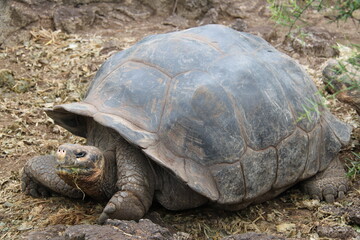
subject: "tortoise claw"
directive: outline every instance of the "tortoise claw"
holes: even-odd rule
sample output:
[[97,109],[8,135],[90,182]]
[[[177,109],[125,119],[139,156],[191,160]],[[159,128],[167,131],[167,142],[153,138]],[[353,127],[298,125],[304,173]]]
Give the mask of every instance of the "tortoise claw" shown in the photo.
[[334,195],[330,194],[324,196],[326,202],[328,203],[332,203],[336,200],[335,199]]
[[114,213],[116,210],[116,206],[111,202],[109,202],[104,209],[99,218],[98,221],[99,224],[104,224],[106,220],[110,218],[110,215]]
[[126,191],[120,191],[115,193],[106,206],[103,211],[98,220],[99,224],[104,224],[107,219],[112,219],[133,220],[137,220],[144,216],[145,212],[144,208],[140,201],[137,197],[131,193]]
[[22,183],[21,187],[23,192],[26,194],[36,198],[44,197],[48,197],[50,196],[50,192],[43,186],[35,181],[25,173],[23,173],[22,179]]
[[101,225],[105,223],[108,218],[109,220],[109,215],[104,212],[102,213],[101,214],[98,219],[98,224],[102,224]]

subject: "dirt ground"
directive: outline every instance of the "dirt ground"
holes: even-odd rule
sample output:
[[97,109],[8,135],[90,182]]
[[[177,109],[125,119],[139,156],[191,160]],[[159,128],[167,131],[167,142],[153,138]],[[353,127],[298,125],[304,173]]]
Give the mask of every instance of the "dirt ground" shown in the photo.
[[[13,47],[0,50],[0,74],[7,76],[8,82],[2,84],[0,90],[0,239],[21,239],[22,235],[29,231],[50,225],[65,224],[94,223],[104,207],[89,200],[72,200],[59,196],[43,199],[37,199],[24,195],[21,191],[20,173],[25,161],[35,155],[54,153],[58,145],[64,142],[83,142],[84,140],[74,136],[54,124],[42,110],[57,104],[68,102],[79,101],[101,63],[113,53],[128,47],[147,35],[178,30],[174,26],[162,24],[163,18],[154,17],[143,21],[135,21],[125,25],[121,29],[71,34],[46,30],[33,30],[31,40]],[[360,200],[360,176],[351,179],[351,187],[345,199],[331,204],[310,199],[309,196],[303,195],[297,187],[292,188],[273,200],[235,212],[227,212],[206,208],[177,212],[170,212],[156,205],[150,210],[159,213],[163,221],[175,230],[189,233],[189,239],[219,239],[230,234],[249,232],[265,232],[284,237],[300,239],[353,239],[360,234],[359,222]],[[266,16],[250,13],[244,20],[250,29],[271,28],[278,36],[270,43],[295,58],[305,67],[319,87],[323,87],[321,80],[321,71],[327,58],[307,56],[293,52],[286,52],[282,42],[287,29],[276,25]],[[331,111],[341,119],[354,127],[351,143],[341,154],[341,160],[349,166],[360,159],[353,154],[359,154],[360,148],[359,120],[354,110],[334,99],[327,99]],[[335,23],[329,24],[322,14],[311,13],[307,18],[310,24],[322,27],[335,34],[338,42],[344,44],[355,43],[359,44],[359,26],[349,20],[339,26]],[[218,23],[231,26],[235,19],[221,18]],[[318,230],[325,226],[332,229],[332,233],[326,232]],[[195,21],[188,26],[197,26]],[[349,209],[359,213],[351,213]]]

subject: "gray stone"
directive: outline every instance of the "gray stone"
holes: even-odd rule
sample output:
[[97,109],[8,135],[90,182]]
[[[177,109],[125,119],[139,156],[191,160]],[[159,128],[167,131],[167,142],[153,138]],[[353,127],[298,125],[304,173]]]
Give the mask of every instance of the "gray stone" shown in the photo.
[[134,221],[106,220],[108,221],[103,225],[91,225],[87,224],[70,226],[61,225],[49,226],[42,230],[37,230],[29,233],[23,238],[30,240],[46,239],[65,240],[77,240],[82,239],[93,240],[104,239],[113,240],[117,239],[128,240],[142,239],[161,240],[173,239],[173,234],[169,230],[154,223],[147,219],[141,219],[138,223]]

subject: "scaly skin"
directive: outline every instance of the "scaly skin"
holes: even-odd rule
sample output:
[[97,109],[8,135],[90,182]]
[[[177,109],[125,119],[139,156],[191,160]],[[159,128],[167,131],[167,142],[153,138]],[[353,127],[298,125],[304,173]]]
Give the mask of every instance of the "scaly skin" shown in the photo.
[[49,155],[39,156],[33,158],[28,161],[24,167],[22,178],[22,191],[31,196],[36,197],[47,197],[51,195],[51,191],[67,196],[71,198],[83,198],[83,193],[79,190],[74,188],[66,183],[57,175],[56,170],[57,161],[55,156]]
[[335,201],[335,199],[343,199],[348,188],[348,182],[345,171],[340,161],[337,156],[329,165],[328,168],[321,172],[317,174],[313,177],[303,182],[302,185],[303,190],[307,193],[313,198],[321,200],[325,200],[327,202],[331,203]]
[[112,196],[100,217],[98,222],[102,223],[109,218],[123,219],[128,220],[135,219],[139,219],[144,216],[152,204],[155,184],[155,176],[148,159],[136,148],[126,143],[123,139],[118,141],[124,143],[118,144],[116,151],[116,157],[117,173],[118,179],[116,183],[117,192]]

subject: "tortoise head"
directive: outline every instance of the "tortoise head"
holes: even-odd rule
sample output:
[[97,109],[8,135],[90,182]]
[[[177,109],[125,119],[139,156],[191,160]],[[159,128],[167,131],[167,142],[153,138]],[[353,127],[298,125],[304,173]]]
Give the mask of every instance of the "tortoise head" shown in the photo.
[[103,154],[100,149],[93,146],[85,146],[77,144],[62,144],[58,149],[56,155],[58,164],[56,169],[56,173],[68,184],[76,188],[80,188],[83,192],[95,198],[98,193],[101,183],[101,179],[104,169],[104,164],[105,160]]

